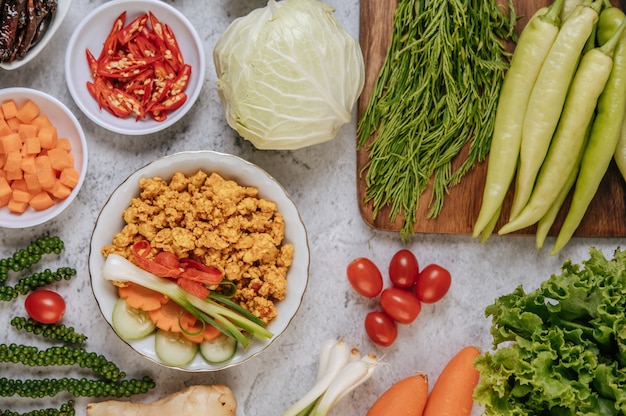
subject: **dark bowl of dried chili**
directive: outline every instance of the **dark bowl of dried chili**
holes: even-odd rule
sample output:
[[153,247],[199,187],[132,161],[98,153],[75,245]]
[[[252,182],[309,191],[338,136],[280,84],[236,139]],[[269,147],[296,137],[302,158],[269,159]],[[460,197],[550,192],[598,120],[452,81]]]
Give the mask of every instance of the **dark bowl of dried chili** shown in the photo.
[[66,79],[70,93],[77,105],[93,122],[110,131],[126,135],[146,135],[166,129],[181,119],[194,104],[202,88],[205,69],[205,55],[201,41],[194,27],[184,15],[172,6],[158,0],[114,0],[96,8],[81,21],[70,38],[65,59]]

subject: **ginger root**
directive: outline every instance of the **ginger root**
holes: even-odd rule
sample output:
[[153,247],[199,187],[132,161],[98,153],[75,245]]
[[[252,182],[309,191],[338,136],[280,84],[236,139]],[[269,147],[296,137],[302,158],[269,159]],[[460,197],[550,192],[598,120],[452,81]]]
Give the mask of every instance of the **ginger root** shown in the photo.
[[135,403],[113,400],[87,404],[87,416],[162,416],[166,415],[187,416],[235,416],[237,404],[234,394],[226,385],[214,385],[204,386],[200,385],[187,387],[177,392],[151,403]]

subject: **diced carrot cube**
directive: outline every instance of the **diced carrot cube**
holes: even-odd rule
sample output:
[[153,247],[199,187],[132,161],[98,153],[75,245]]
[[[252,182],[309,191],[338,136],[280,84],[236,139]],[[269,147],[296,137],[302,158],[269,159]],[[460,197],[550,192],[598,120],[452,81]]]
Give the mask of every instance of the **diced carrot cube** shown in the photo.
[[18,189],[14,189],[13,192],[12,198],[17,202],[29,202],[33,196],[26,190]]
[[36,155],[40,153],[41,151],[40,139],[37,137],[29,137],[24,141],[24,145],[23,147],[26,155]]
[[5,120],[13,133],[17,133],[21,124],[21,122],[15,117]]
[[43,127],[49,127],[53,125],[45,114],[40,114],[29,124],[35,125],[40,128]]
[[27,191],[28,189],[25,180],[22,178],[21,179],[15,180],[10,183],[12,190],[18,190]]
[[4,170],[8,172],[13,172],[17,170],[21,170],[21,163],[22,157],[19,151],[10,151],[7,155],[4,166]]
[[0,177],[0,198],[3,198],[9,195],[9,197],[12,193],[12,189],[10,185],[5,177]]
[[51,194],[56,198],[61,200],[65,199],[69,196],[71,192],[71,188],[70,188],[65,185],[59,180],[57,180],[54,185],[50,191]]
[[3,136],[12,133],[10,126],[9,126],[4,118],[0,118],[0,136]]
[[36,103],[31,100],[27,100],[17,111],[16,116],[22,123],[26,124],[31,122],[34,118],[38,116],[40,111],[39,107]]
[[68,138],[62,137],[64,138],[58,138],[56,147],[64,150],[68,152],[69,152],[72,150],[72,146]]
[[4,115],[4,118],[7,120],[11,118],[16,117],[18,110],[18,108],[14,100],[10,100],[1,104],[2,111]]
[[18,133],[11,133],[0,137],[0,142],[1,152],[7,154],[14,151],[19,151],[22,146],[22,142],[20,138]]
[[7,206],[10,212],[20,214],[24,212],[25,212],[28,207],[29,203],[27,202],[18,202],[11,198],[8,203]]
[[6,206],[11,199],[11,194],[10,194],[6,196],[0,196],[0,207],[2,207]]
[[68,152],[65,150],[57,148],[47,150],[47,154],[49,157],[52,166],[54,170],[61,171],[66,168],[73,167],[73,164]]
[[28,173],[24,172],[24,177],[23,179],[27,190],[32,193],[34,194],[40,191],[41,191],[41,186],[39,182],[39,180],[36,174]]
[[36,159],[35,155],[26,155],[28,156],[23,156],[21,162],[20,167],[24,172],[26,174],[36,174],[37,171],[35,159]]
[[37,169],[37,173],[38,179],[40,184],[43,189],[48,189],[52,187],[56,179],[56,176],[51,164],[50,159],[47,155],[40,155],[42,156],[37,156],[35,160]]
[[54,201],[50,195],[46,191],[41,191],[30,199],[29,203],[32,208],[37,211],[41,211],[51,207],[54,205]]
[[10,171],[6,171],[6,178],[9,182],[23,179],[23,172],[20,168],[16,170]]
[[59,178],[62,184],[72,189],[76,188],[76,184],[77,186],[80,175],[76,169],[72,168],[66,168],[61,171],[61,175]]
[[42,149],[51,149],[55,147],[57,143],[58,137],[56,128],[53,126],[45,126],[40,128],[38,135]]
[[32,137],[36,137],[38,133],[39,129],[39,127],[35,125],[29,124],[21,124],[18,128],[18,133],[23,142],[26,138]]

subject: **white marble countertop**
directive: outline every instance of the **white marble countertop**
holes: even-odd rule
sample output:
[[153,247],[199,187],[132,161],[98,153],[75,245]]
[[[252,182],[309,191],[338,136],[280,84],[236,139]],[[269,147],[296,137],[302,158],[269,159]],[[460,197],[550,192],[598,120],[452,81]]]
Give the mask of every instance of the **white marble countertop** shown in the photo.
[[[224,383],[232,388],[237,398],[240,416],[277,416],[313,385],[319,348],[325,339],[340,337],[368,352],[375,352],[388,364],[337,406],[332,415],[364,415],[376,398],[394,382],[415,372],[426,372],[432,384],[448,359],[464,345],[473,344],[485,349],[490,347],[489,324],[482,311],[498,296],[511,291],[520,284],[530,289],[559,269],[567,257],[577,262],[587,258],[590,245],[602,248],[609,257],[622,240],[615,239],[575,239],[555,257],[534,248],[534,238],[521,236],[493,237],[484,245],[466,235],[416,235],[408,245],[422,264],[438,263],[452,271],[453,284],[445,299],[434,305],[425,305],[416,323],[400,327],[397,341],[390,348],[377,347],[367,339],[362,322],[367,312],[377,307],[376,302],[354,295],[344,275],[349,260],[367,255],[385,271],[392,254],[403,247],[398,234],[371,229],[360,217],[356,192],[355,121],[345,126],[333,141],[296,151],[257,151],[227,126],[215,88],[216,76],[210,55],[218,38],[232,20],[266,4],[261,0],[199,2],[194,0],[168,0],[191,20],[203,40],[208,64],[203,90],[192,111],[169,130],[145,137],[121,136],[102,129],[85,117],[72,101],[63,76],[64,51],[75,23],[104,0],[75,0],[61,29],[42,54],[19,71],[0,71],[0,88],[20,86],[43,90],[65,103],[77,115],[88,137],[89,167],[86,181],[76,200],[58,219],[30,229],[0,229],[0,257],[6,257],[37,237],[48,233],[63,238],[66,248],[58,262],[78,269],[78,277],[54,286],[67,300],[68,308],[63,322],[88,335],[87,347],[108,357],[133,377],[152,376],[158,388],[133,400],[150,401],[192,384]],[[207,149],[235,154],[261,166],[285,186],[299,208],[308,232],[311,251],[310,281],[302,306],[288,330],[255,359],[231,369],[210,373],[189,373],[163,368],[142,358],[117,337],[100,314],[90,288],[87,257],[90,235],[99,211],[114,188],[137,168],[156,158],[179,151]],[[22,299],[0,303],[2,317],[0,343],[20,342],[23,337],[7,325],[11,316],[24,314]],[[0,409],[23,411],[41,407],[59,407],[68,397],[60,396],[39,400],[0,397]],[[359,1],[328,0],[336,9],[336,16],[349,32],[358,37]],[[19,377],[25,370],[21,367],[0,364],[1,377]],[[83,416],[88,399],[76,399],[77,414]]]

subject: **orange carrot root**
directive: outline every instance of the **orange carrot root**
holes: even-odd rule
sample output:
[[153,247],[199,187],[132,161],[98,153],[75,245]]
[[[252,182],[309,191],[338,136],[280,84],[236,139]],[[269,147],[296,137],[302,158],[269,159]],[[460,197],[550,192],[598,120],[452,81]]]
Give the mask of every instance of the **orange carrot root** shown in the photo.
[[428,393],[428,380],[425,374],[419,373],[398,381],[382,394],[369,410],[366,416],[422,416],[427,401]]
[[480,352],[475,346],[467,346],[460,350],[448,363],[442,371],[434,385],[425,407],[423,416],[470,416],[473,404],[473,392],[479,380],[479,371],[474,367],[473,362]]

